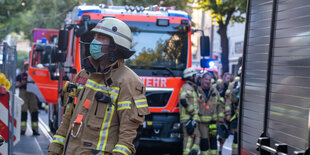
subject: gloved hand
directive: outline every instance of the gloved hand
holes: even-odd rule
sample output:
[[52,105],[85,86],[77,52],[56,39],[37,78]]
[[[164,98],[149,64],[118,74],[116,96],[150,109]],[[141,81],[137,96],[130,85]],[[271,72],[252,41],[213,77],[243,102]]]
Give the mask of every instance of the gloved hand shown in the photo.
[[182,106],[186,108],[188,107],[188,105],[186,99],[181,99],[180,101]]
[[226,131],[227,129],[227,127],[223,124],[221,124],[220,127],[223,131]]
[[185,127],[188,134],[191,135],[194,133],[194,130],[196,126],[196,121],[191,119],[190,119],[185,123]]
[[63,154],[63,145],[62,145],[58,143],[53,142],[53,144],[52,142],[48,148],[48,155],[59,155]]
[[197,150],[194,149],[190,151],[188,155],[198,155],[198,154]]

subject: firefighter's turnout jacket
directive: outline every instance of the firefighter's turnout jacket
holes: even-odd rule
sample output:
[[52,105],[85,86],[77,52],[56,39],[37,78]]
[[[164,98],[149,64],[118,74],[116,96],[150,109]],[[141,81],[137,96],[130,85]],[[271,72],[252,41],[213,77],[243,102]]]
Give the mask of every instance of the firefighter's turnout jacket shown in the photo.
[[[219,93],[221,98],[220,97],[221,102],[225,103],[224,104],[222,108],[224,108],[224,114],[223,118],[224,118],[228,115],[231,115],[231,100],[230,96],[231,90],[229,89],[228,88],[230,84],[225,84],[222,80],[221,82],[214,85],[213,86],[217,89]],[[222,124],[222,123],[220,119],[220,124]]]
[[85,69],[78,73],[73,82],[76,86],[77,90],[73,99],[68,99],[67,108],[60,126],[55,135],[52,143],[49,148],[49,154],[99,154],[115,155],[120,154],[128,155],[136,153],[133,142],[136,136],[138,126],[143,123],[145,115],[149,114],[149,111],[145,95],[145,87],[137,75],[125,65],[123,60],[118,60],[102,72],[97,72],[99,65],[90,56],[82,62]]
[[236,77],[234,81],[229,85],[228,89],[230,101],[231,113],[230,126],[232,131],[234,135],[232,146],[232,155],[237,155],[238,153],[238,145],[237,136],[238,130],[237,132],[238,126],[237,128],[238,123],[238,119],[239,99],[240,88],[239,77]]
[[208,123],[211,121],[215,121],[223,123],[224,121],[224,114],[225,106],[220,100],[220,96],[218,92],[215,87],[211,85],[209,89],[208,94],[205,94],[203,90],[199,85],[198,90],[198,91],[201,96],[198,98],[201,100],[201,104],[199,104],[199,114],[200,122],[203,123]]
[[201,101],[199,105],[199,119],[200,117],[199,129],[201,137],[200,145],[201,153],[203,155],[208,154],[212,155],[216,155],[217,153],[217,142],[216,138],[217,130],[217,123],[221,122],[222,124],[224,121],[224,105],[225,104],[220,101],[220,96],[216,88],[211,85],[208,91],[204,91],[199,85],[198,89],[198,93],[202,95],[199,98]]
[[[182,124],[184,137],[183,140],[183,155],[187,155],[190,151],[195,150],[199,151],[198,150],[200,149],[199,145],[200,141],[200,135],[198,127],[199,122],[198,109],[198,97],[197,88],[196,84],[190,81],[186,81],[186,82],[181,88],[179,97],[180,111],[180,121]],[[186,122],[191,119],[194,120],[198,123],[197,124],[192,135],[189,135],[185,127]],[[186,108],[180,104],[182,99],[185,99],[187,104],[188,104]]]
[[181,99],[186,99],[186,101],[188,105],[185,109],[185,107],[180,105],[180,119],[181,123],[184,123],[191,118],[192,119],[198,121],[199,121],[198,110],[198,94],[196,90],[197,88],[196,84],[190,81],[186,81],[186,83],[181,87],[179,99],[179,104]]

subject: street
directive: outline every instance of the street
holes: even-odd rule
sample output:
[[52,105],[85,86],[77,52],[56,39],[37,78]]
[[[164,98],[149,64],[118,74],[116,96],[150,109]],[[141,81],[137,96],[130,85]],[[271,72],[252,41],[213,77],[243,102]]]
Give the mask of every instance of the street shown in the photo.
[[[21,136],[20,142],[17,143],[13,148],[13,155],[45,155],[47,154],[48,146],[52,140],[52,135],[50,132],[48,125],[48,115],[44,110],[40,110],[39,113],[39,130],[40,136],[32,136],[32,133],[30,119],[28,119],[26,132],[24,136]],[[232,134],[226,141],[224,146],[223,149],[223,155],[227,155],[231,154],[231,146],[233,138]],[[29,112],[28,114],[28,118],[30,118]]]
[[[27,124],[27,129],[25,135],[20,137],[20,142],[15,145],[13,149],[13,154],[16,155],[29,155],[31,154],[40,155],[44,154],[45,155],[47,154],[48,146],[52,140],[52,135],[47,124],[48,120],[48,115],[44,110],[40,110],[39,113],[39,130],[40,136],[32,136],[32,133],[30,119],[28,119]],[[30,118],[29,112],[28,114],[28,118]]]

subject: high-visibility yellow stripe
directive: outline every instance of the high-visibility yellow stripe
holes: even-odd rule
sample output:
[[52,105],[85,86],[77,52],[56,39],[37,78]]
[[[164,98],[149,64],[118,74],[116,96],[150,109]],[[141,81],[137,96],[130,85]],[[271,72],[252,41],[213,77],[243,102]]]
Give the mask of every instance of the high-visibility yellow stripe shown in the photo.
[[194,115],[193,118],[193,120],[200,121],[200,119],[198,115]]
[[148,107],[147,100],[145,99],[140,99],[138,100],[134,100],[135,103],[137,108]]
[[96,91],[100,91],[108,94],[110,93],[111,94],[116,95],[119,94],[111,91],[104,90],[99,88],[96,88],[93,86],[86,84],[85,86],[92,89]]
[[210,116],[200,116],[200,121],[204,122],[208,122],[212,120],[212,117]]
[[64,145],[65,139],[66,138],[58,135],[54,135],[52,143],[57,143],[63,145]]
[[224,103],[224,101],[225,101],[223,97],[222,98],[221,96],[220,101]]
[[[103,84],[100,84],[90,79],[87,80],[87,81],[92,83],[98,86],[104,86],[107,87]],[[120,88],[118,87],[110,87],[108,88],[114,89],[118,91],[119,91]]]
[[[188,152],[189,153],[190,152],[190,148],[192,144],[192,139],[189,135],[188,137],[186,145],[186,149],[185,147],[184,152]],[[183,152],[183,154],[184,154],[184,153]]]
[[92,80],[88,79],[85,85],[85,86],[90,88],[96,91],[101,91],[106,93],[110,93],[116,95],[117,95],[119,91],[119,87],[107,87],[106,85],[100,84]]
[[197,153],[199,149],[200,151],[200,149],[199,145],[195,144],[193,144],[192,149],[197,150]]
[[225,94],[229,94],[231,92],[228,88],[228,90],[226,90]]
[[59,138],[63,140],[65,140],[65,137],[59,135],[55,135],[52,137],[57,138]]
[[117,111],[127,109],[131,109],[131,101],[123,101],[116,103],[118,104]]
[[135,100],[135,102],[146,102],[148,100],[144,99],[138,99],[140,100]]
[[220,117],[224,117],[224,113],[223,112],[219,112],[221,113],[218,113],[219,118]]
[[238,148],[238,144],[237,143],[233,143],[232,146],[232,148],[237,149]]
[[27,122],[26,121],[22,121],[21,124],[21,126],[27,126]]
[[113,114],[115,109],[115,106],[113,106],[116,102],[117,96],[119,95],[112,95],[112,102],[113,102],[112,106],[107,106],[103,122],[101,127],[100,132],[97,148],[97,150],[102,150],[98,153],[101,154],[103,152],[104,152],[107,142],[108,134],[112,118],[113,118]]
[[210,124],[209,127],[209,129],[216,129],[216,124]]
[[217,150],[209,150],[209,155],[217,155]]
[[116,146],[115,144],[115,149],[114,147],[113,152],[119,152],[125,155],[131,155],[132,151],[127,147],[124,145],[117,144]]
[[208,155],[208,152],[210,151],[201,151],[201,155]]
[[131,108],[130,106],[126,106],[126,107],[117,108],[117,111],[128,109],[132,109]]
[[38,125],[38,122],[32,122],[32,126],[35,127],[39,126]]
[[190,119],[190,116],[188,115],[181,115],[180,118],[180,120],[186,120]]
[[234,114],[232,118],[231,117],[230,122],[234,120],[235,118],[236,120],[236,114]]
[[231,110],[230,106],[225,106],[225,111],[230,111]]
[[127,103],[131,104],[131,101],[122,101],[117,103],[118,105],[122,104],[126,104]]

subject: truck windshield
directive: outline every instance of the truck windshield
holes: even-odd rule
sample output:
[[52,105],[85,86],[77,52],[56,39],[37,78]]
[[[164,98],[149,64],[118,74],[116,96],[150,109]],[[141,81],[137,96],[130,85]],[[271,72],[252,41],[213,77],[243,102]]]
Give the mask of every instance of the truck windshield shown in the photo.
[[138,22],[126,22],[130,27],[132,31],[133,42],[131,48],[137,52],[129,59],[125,61],[127,65],[132,68],[144,69],[148,69],[153,67],[160,68],[158,67],[168,68],[174,70],[183,70],[186,66],[186,62],[188,46],[188,33],[181,28],[179,24],[171,24],[166,27],[161,27],[156,25],[156,23]]
[[[169,26],[159,26],[154,22],[147,22],[127,21],[123,21],[131,28],[133,40],[131,49],[135,50],[136,52],[131,58],[126,60],[126,65],[133,69],[137,69],[145,73],[143,70],[163,70],[167,71],[167,76],[179,76],[179,74],[170,73],[176,71],[178,72],[183,71],[186,67],[187,58],[188,50],[188,28],[181,24],[176,24],[170,23]],[[81,44],[81,49],[82,59],[89,55],[89,45],[85,44]],[[86,42],[92,42],[94,34],[90,32],[81,37],[81,41]],[[90,21],[89,24],[89,31],[95,26],[98,21]],[[164,76],[159,74],[158,74],[158,76]],[[146,76],[148,75],[142,74],[140,74]]]

